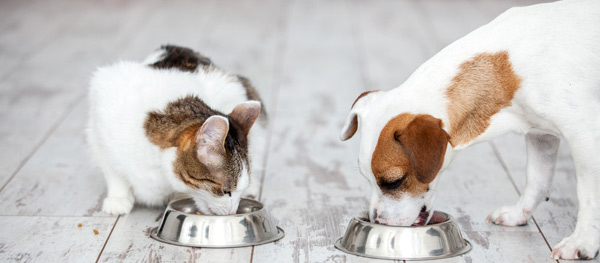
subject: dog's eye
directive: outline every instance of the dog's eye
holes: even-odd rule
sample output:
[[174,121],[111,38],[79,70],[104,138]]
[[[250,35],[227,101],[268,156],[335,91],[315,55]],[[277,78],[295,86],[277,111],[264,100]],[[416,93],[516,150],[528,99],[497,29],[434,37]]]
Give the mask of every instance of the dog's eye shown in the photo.
[[388,190],[392,190],[398,188],[403,182],[407,176],[405,175],[399,179],[396,180],[391,182],[381,181],[380,182],[380,186],[383,188]]

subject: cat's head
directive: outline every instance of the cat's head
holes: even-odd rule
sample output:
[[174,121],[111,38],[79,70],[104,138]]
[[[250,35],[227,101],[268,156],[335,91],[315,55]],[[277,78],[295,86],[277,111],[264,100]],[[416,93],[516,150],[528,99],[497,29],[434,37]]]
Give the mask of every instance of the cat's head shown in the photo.
[[174,171],[178,177],[188,188],[186,192],[193,197],[200,212],[207,214],[220,215],[235,214],[242,194],[248,186],[250,181],[250,163],[248,151],[248,133],[261,112],[261,103],[256,101],[249,101],[238,105],[227,116],[213,115],[197,126],[190,127],[181,133],[178,140],[177,156],[174,163]]

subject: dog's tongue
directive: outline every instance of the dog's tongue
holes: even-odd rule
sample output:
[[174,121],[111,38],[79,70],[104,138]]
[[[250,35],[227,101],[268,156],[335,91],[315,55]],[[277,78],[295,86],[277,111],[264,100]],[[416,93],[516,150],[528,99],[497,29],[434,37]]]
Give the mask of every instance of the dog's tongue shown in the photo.
[[421,211],[419,214],[418,218],[415,221],[411,226],[421,226],[426,225],[429,214],[427,211]]

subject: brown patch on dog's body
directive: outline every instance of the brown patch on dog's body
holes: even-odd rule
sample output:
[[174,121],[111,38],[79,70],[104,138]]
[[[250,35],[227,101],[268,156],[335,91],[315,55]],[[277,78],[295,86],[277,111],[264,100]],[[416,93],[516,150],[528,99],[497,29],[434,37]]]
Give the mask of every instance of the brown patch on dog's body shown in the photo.
[[[442,121],[429,115],[418,115],[403,113],[390,120],[382,130],[372,157],[371,166],[376,179],[381,189],[388,194],[396,196],[406,193],[412,196],[421,196],[427,191],[429,183],[434,179],[437,172],[441,169],[448,140],[448,136],[442,129]],[[387,189],[389,185],[393,185],[395,189]],[[396,186],[394,182],[400,183]]]
[[447,108],[450,123],[449,132],[451,137],[450,141],[453,147],[472,141],[489,127],[491,117],[502,109],[510,106],[515,93],[520,88],[521,80],[512,69],[508,52],[502,51],[493,54],[487,53],[479,54],[461,65],[458,73],[453,79],[451,84],[446,91],[446,95],[449,100]]
[[196,71],[198,66],[202,66],[207,67],[211,65],[211,61],[208,57],[203,56],[199,53],[195,52],[191,49],[183,47],[168,45],[160,47],[164,50],[164,54],[162,55],[160,60],[150,65],[151,67],[159,69],[167,69],[176,68],[182,71],[191,72]]
[[[219,196],[236,189],[237,176],[243,168],[244,163],[249,168],[247,147],[248,143],[246,135],[241,127],[234,119],[224,114],[212,109],[200,99],[194,96],[189,96],[170,103],[163,111],[156,111],[148,113],[144,126],[147,136],[152,143],[163,149],[177,146],[177,154],[173,165],[174,172],[186,185],[198,189],[202,188]],[[225,147],[224,164],[217,172],[211,173],[208,167],[198,160],[197,149],[198,144],[195,140],[196,134],[206,119],[214,115],[219,115],[228,118],[229,124],[229,130],[223,146]]]

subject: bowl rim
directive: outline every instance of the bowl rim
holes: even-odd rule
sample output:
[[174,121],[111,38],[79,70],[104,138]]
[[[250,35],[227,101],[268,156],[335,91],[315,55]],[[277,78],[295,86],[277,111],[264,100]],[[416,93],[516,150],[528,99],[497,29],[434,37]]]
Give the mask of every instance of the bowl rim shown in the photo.
[[448,254],[438,256],[420,257],[415,258],[407,257],[389,257],[377,255],[367,254],[354,252],[346,249],[342,246],[341,242],[344,237],[340,237],[334,244],[335,248],[345,253],[357,256],[368,258],[390,260],[409,260],[414,261],[427,260],[444,259],[453,257],[461,255],[471,251],[472,247],[471,243],[467,239],[463,239],[466,244],[462,249]]
[[[342,244],[346,231],[343,236],[336,240],[334,244],[335,248],[347,254],[369,258],[391,260],[413,260],[415,261],[441,259],[450,258],[464,254],[472,250],[472,245],[468,240],[463,238],[465,245],[462,249],[446,254],[437,256],[417,257],[389,257],[378,255],[359,253],[352,251],[346,249]],[[445,212],[434,210],[433,213],[440,213],[446,216],[446,220],[442,222],[420,226],[398,226],[378,224],[369,222],[364,216],[353,217],[350,221],[349,226],[354,221],[358,221],[360,224],[382,228],[399,229],[419,229],[421,230],[437,226],[441,226],[449,224],[455,224],[453,216]]]
[[283,229],[277,226],[278,231],[276,235],[268,239],[250,243],[231,244],[223,245],[205,245],[193,244],[174,242],[169,240],[163,239],[158,236],[157,232],[159,227],[154,227],[151,231],[150,236],[157,241],[173,245],[185,247],[208,248],[233,248],[253,246],[265,244],[277,241],[281,239],[286,235]]
[[221,220],[225,221],[238,220],[259,215],[262,216],[266,215],[271,221],[273,219],[263,203],[257,200],[246,198],[240,198],[243,200],[248,201],[253,204],[257,204],[260,208],[250,212],[246,213],[230,215],[209,215],[192,213],[188,213],[178,209],[173,208],[172,204],[183,200],[194,202],[191,197],[186,197],[173,200],[168,204],[161,216],[161,219],[157,227],[151,228],[150,237],[160,242],[185,247],[210,248],[230,248],[254,246],[274,242],[281,239],[285,236],[284,230],[278,226],[275,225],[277,232],[270,238],[253,242],[215,245],[207,244],[183,243],[165,239],[159,236],[158,231],[163,225],[163,222],[167,213],[172,213],[176,215],[181,214],[193,218],[201,220]]
[[189,213],[173,208],[172,204],[178,202],[185,200],[192,200],[193,203],[193,198],[189,197],[187,198],[183,198],[171,201],[167,206],[163,214],[162,218],[164,218],[164,214],[168,211],[175,212],[189,216],[200,218],[204,217],[213,219],[224,218],[222,219],[229,218],[236,218],[245,217],[252,214],[263,213],[266,209],[263,203],[257,200],[246,198],[241,198],[240,204],[242,200],[248,201],[259,204],[260,208],[253,211],[247,213],[228,215],[213,215],[201,214]]
[[444,215],[446,218],[446,220],[442,222],[432,224],[428,224],[420,226],[403,226],[387,225],[369,222],[367,217],[363,216],[357,216],[352,218],[351,221],[354,220],[359,221],[361,224],[366,225],[379,227],[392,228],[402,228],[407,229],[424,228],[428,228],[432,226],[437,226],[450,223],[454,221],[454,217],[449,214],[441,211],[435,210],[434,209],[433,213],[438,213]]

